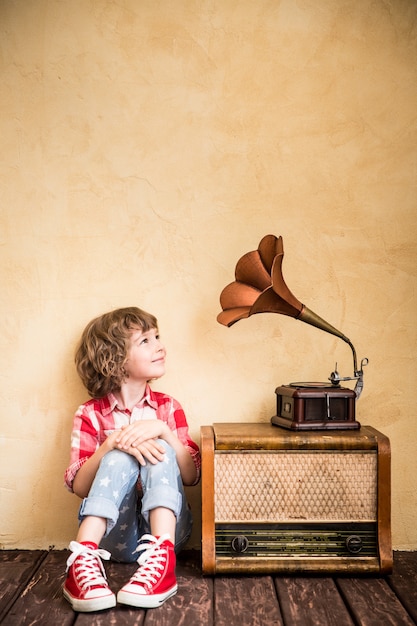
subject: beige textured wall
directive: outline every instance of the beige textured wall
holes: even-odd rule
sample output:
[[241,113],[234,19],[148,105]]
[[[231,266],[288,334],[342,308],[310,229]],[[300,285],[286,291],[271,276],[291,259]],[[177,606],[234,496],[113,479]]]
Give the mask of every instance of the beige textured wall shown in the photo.
[[[417,3],[413,0],[120,0],[4,0],[0,3],[1,139],[0,198],[1,349],[0,546],[6,548],[65,547],[76,531],[77,498],[63,490],[62,475],[67,463],[72,414],[87,396],[73,367],[73,348],[85,324],[94,316],[117,306],[138,305],[156,314],[168,349],[168,373],[155,385],[182,401],[196,440],[201,425],[219,421],[268,421],[275,409],[275,386],[295,380],[324,380],[337,362],[342,374],[352,374],[351,353],[346,343],[304,324],[279,316],[258,315],[228,329],[216,323],[220,290],[232,280],[236,261],[267,233],[284,235],[284,277],[297,297],[352,339],[360,357],[369,357],[364,392],[357,406],[358,419],[383,431],[392,439],[393,543],[397,549],[417,549],[415,478],[417,474],[415,388],[416,383],[417,165]],[[197,518],[192,544],[199,544],[199,488],[190,493]]]

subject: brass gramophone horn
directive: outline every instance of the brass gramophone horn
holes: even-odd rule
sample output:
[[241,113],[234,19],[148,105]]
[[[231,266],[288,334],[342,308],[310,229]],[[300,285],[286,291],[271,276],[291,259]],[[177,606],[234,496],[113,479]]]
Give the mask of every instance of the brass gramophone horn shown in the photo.
[[283,241],[281,236],[266,235],[260,242],[257,250],[245,254],[237,263],[235,271],[235,281],[226,286],[222,291],[220,297],[222,311],[217,317],[218,322],[229,327],[240,320],[259,313],[276,313],[295,318],[336,336],[348,343],[352,351],[355,377],[358,377],[356,352],[351,342],[345,335],[312,311],[298,300],[287,287],[282,274],[283,250]]

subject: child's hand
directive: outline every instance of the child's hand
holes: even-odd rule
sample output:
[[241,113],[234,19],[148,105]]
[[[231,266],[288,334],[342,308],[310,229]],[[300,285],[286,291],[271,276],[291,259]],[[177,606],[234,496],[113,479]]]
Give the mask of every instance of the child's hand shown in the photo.
[[[143,443],[160,438],[163,436],[164,431],[167,427],[165,423],[160,420],[144,420],[135,422],[127,426],[122,427],[122,430],[118,432],[118,436],[116,438],[116,447],[122,450],[128,450],[130,447],[137,448]],[[163,452],[164,452],[163,447],[155,443],[153,444]]]
[[[142,466],[146,465],[146,461],[155,464],[163,460],[165,452],[164,448],[157,442],[155,438],[147,439],[141,442],[139,440],[140,438],[136,435],[135,445],[121,444],[126,439],[122,436],[123,430],[124,430],[130,427],[124,427],[124,429],[115,431],[109,434],[106,441],[106,444],[109,449],[118,449],[135,457]],[[143,440],[145,435],[141,435]]]
[[147,461],[152,464],[156,464],[164,459],[164,455],[165,451],[155,440],[148,440],[134,447],[132,446],[128,448],[125,452],[135,457],[138,461],[140,465],[144,466]]
[[119,429],[114,431],[113,431],[108,434],[107,438],[104,443],[103,446],[105,446],[106,450],[118,449],[119,447],[117,441],[120,436],[121,432]]

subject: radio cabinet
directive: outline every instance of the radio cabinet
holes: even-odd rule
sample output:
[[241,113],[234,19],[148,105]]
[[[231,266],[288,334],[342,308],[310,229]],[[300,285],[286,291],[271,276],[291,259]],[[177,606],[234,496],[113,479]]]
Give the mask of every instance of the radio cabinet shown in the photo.
[[370,426],[362,426],[360,430],[332,431],[293,431],[266,423],[216,423],[201,428],[202,476],[202,569],[205,574],[228,573],[319,572],[379,573],[386,574],[392,570],[392,557],[390,519],[390,443],[387,437]]

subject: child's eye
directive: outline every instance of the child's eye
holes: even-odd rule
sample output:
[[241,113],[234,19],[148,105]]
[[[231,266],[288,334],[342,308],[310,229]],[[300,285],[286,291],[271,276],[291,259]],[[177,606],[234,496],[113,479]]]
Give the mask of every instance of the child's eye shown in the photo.
[[148,343],[148,338],[143,338],[140,343],[140,345],[147,343]]

